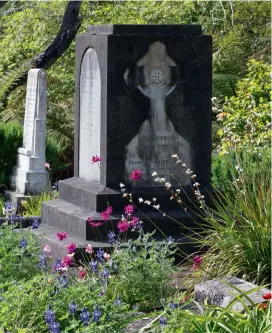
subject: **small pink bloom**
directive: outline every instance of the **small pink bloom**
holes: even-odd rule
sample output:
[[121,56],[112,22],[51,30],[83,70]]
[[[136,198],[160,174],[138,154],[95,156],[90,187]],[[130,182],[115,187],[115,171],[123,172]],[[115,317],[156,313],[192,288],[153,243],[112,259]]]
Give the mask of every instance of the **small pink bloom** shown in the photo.
[[43,249],[43,251],[49,253],[47,254],[51,254],[51,249],[49,245],[45,245]]
[[126,215],[130,214],[130,215],[134,213],[134,206],[132,205],[128,205],[126,206],[125,207],[125,211],[124,209]]
[[73,258],[67,255],[62,259],[61,263],[62,267],[66,267],[71,266],[73,261],[72,259]]
[[89,223],[93,221],[93,217],[88,217],[88,219],[87,219]]
[[97,163],[101,161],[101,158],[97,155],[93,156],[92,157],[92,161],[91,159],[92,164]]
[[110,254],[109,254],[105,252],[104,253],[103,255],[105,260],[108,261],[110,258]]
[[198,255],[196,255],[193,259],[193,269],[198,269],[199,267],[199,265],[201,265],[203,261],[203,257],[202,257]]
[[91,254],[93,252],[92,245],[91,244],[87,244],[85,251],[86,252],[89,254]]
[[80,270],[79,275],[80,279],[84,279],[86,275],[86,270],[84,268],[80,267]]
[[75,252],[76,248],[77,248],[75,243],[72,243],[67,246],[66,247],[69,254],[71,254]]
[[133,170],[130,176],[130,179],[133,180],[141,180],[142,178],[143,173],[140,169],[136,169],[134,170]]
[[49,171],[50,169],[50,164],[46,162],[44,165],[44,167],[48,169]]
[[100,221],[98,222],[89,222],[89,224],[93,227],[98,227],[103,225],[104,224]]
[[120,232],[127,232],[129,228],[129,225],[127,221],[125,220],[123,221],[119,221],[119,222],[117,226]]
[[68,233],[64,232],[60,232],[62,233],[57,233],[57,238],[58,236],[59,241],[61,241],[67,238]]
[[135,216],[134,216],[131,221],[130,224],[130,225],[134,227],[139,221],[139,218]]
[[105,221],[109,220],[109,216],[110,216],[113,210],[111,206],[108,206],[106,210],[104,211],[102,211],[101,216],[101,218]]

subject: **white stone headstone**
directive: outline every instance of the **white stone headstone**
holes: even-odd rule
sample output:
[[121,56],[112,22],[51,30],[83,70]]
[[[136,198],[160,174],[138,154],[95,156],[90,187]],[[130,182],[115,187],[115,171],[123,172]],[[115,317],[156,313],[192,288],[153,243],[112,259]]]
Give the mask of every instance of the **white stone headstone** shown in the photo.
[[17,165],[13,170],[13,174],[11,178],[13,187],[17,193],[24,194],[37,194],[45,191],[49,189],[49,175],[44,166],[45,162],[46,127],[47,98],[46,83],[46,72],[42,69],[32,69],[28,72],[27,89],[24,124],[23,147],[18,149],[17,161]]
[[81,66],[80,77],[80,118],[79,125],[80,123],[79,136],[79,177],[88,180],[100,182],[100,170],[95,164],[91,164],[92,156],[96,155],[100,156],[100,146],[101,124],[101,80],[100,69],[97,55],[95,49],[89,48],[84,55]]

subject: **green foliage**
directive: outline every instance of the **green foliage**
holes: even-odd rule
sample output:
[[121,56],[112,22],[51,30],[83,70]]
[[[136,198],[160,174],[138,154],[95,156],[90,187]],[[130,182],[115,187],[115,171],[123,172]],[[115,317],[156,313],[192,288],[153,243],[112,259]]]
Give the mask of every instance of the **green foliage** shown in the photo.
[[223,153],[236,147],[247,147],[251,150],[254,150],[260,147],[270,146],[271,129],[271,117],[270,113],[271,109],[270,69],[268,65],[251,59],[248,64],[248,72],[245,78],[239,81],[237,87],[237,94],[226,100],[223,107],[224,116],[223,119],[223,128],[218,131],[221,138],[221,150]]
[[204,213],[206,223],[202,223],[203,231],[199,239],[195,239],[200,251],[204,251],[203,256],[204,260],[200,270],[196,270],[188,278],[188,284],[191,286],[198,282],[214,277],[230,275],[237,275],[256,283],[269,283],[270,279],[271,265],[271,191],[270,183],[271,179],[270,171],[271,159],[270,154],[249,154],[246,151],[235,154],[229,155],[222,157],[220,162],[221,166],[218,170],[222,171],[223,175],[219,172],[215,178],[218,184],[223,190],[223,194],[218,193],[214,203],[215,209],[205,208]]
[[165,300],[173,291],[169,284],[169,278],[173,270],[173,259],[169,255],[173,253],[169,248],[166,243],[157,244],[153,242],[148,243],[150,237],[149,233],[139,238],[135,241],[128,241],[128,247],[114,252],[112,256],[112,260],[118,263],[118,275],[111,282],[110,288],[115,294],[119,294],[124,301],[132,306],[137,306],[140,310],[153,308],[161,305]]
[[[210,333],[214,332],[219,333],[251,333],[255,332],[262,333],[269,333],[272,327],[271,318],[271,303],[269,300],[267,310],[259,309],[249,298],[251,291],[245,292],[240,291],[231,303],[225,308],[215,306],[201,305],[195,302],[191,302],[186,305],[190,308],[191,306],[201,312],[198,314],[185,310],[181,308],[171,309],[166,309],[163,315],[166,317],[166,325],[163,330],[161,328],[153,329],[152,332],[157,333],[161,332],[170,333]],[[237,303],[244,305],[244,310],[242,313],[232,310],[232,307]],[[150,332],[152,331],[147,329],[146,332]]]
[[[17,149],[22,145],[23,135],[23,128],[19,124],[10,122],[12,123],[0,123],[0,143],[1,141],[0,150],[0,185],[4,184],[8,186],[11,174],[12,174],[12,168],[16,166]],[[61,155],[65,152],[65,147],[60,141],[49,136],[47,139],[46,150],[47,162],[51,163],[51,168],[55,171],[66,169],[68,164],[64,164],[61,159]]]
[[58,196],[58,192],[56,191],[53,191],[49,192],[45,192],[35,196],[31,196],[23,202],[21,202],[24,216],[41,216],[41,206],[42,202],[46,202],[47,201],[56,199]]
[[[5,283],[9,280],[14,281],[18,281],[24,279],[28,279],[37,274],[38,268],[38,257],[39,249],[37,240],[34,234],[25,230],[15,229],[15,225],[8,226],[5,221],[0,228],[0,280]],[[27,246],[20,248],[20,242],[24,238],[27,242]]]

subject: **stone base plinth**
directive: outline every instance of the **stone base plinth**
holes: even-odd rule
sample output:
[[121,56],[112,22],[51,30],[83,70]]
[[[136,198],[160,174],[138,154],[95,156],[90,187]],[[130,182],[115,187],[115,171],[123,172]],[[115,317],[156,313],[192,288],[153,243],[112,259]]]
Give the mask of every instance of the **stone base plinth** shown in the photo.
[[[84,180],[77,177],[75,177],[59,182],[59,199],[42,203],[42,225],[46,226],[67,232],[72,237],[79,238],[82,242],[89,241],[94,241],[107,242],[108,235],[109,231],[113,231],[118,232],[117,225],[124,213],[124,207],[130,203],[119,191],[103,187],[101,184]],[[135,208],[135,216],[139,217],[143,222],[143,227],[145,232],[151,232],[155,230],[154,238],[161,239],[171,236],[175,239],[175,242],[189,242],[185,239],[192,229],[198,230],[198,223],[200,219],[199,212],[194,212],[189,209],[185,212],[174,200],[170,200],[170,194],[164,189],[157,192],[158,196],[157,201],[163,208],[163,213],[152,207],[142,203],[140,205],[138,198],[139,194],[135,193],[135,198],[132,189],[132,194],[135,199],[135,204],[140,208],[140,212]],[[113,207],[113,212],[108,221],[103,223],[103,226],[94,228],[88,224],[88,217],[92,217],[93,222],[101,220],[100,213],[107,208],[108,204]],[[136,238],[138,235],[134,232],[129,232],[126,238]],[[143,196],[143,200],[152,200],[152,192],[148,195]],[[184,201],[187,194],[184,194]]]

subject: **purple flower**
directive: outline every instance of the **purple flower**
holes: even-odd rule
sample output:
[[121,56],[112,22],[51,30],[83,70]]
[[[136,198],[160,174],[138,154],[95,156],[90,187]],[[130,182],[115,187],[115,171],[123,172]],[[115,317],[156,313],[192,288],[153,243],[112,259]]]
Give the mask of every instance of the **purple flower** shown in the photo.
[[55,313],[52,309],[51,305],[49,304],[47,309],[45,313],[45,320],[47,324],[49,324],[55,321]]
[[39,258],[39,267],[42,269],[47,267],[47,259],[46,255],[45,255],[42,253]]
[[63,261],[59,258],[58,257],[55,261],[55,262],[53,267],[55,271],[57,271],[62,267],[62,263],[60,262]]
[[109,242],[110,244],[114,244],[116,241],[116,234],[113,232],[109,232],[108,235]]
[[178,307],[178,304],[173,302],[174,301],[170,301],[169,306],[169,308],[174,309]]
[[38,229],[40,225],[40,221],[37,219],[33,219],[32,223],[32,227],[30,228],[34,229]]
[[26,247],[27,243],[28,243],[27,240],[23,239],[21,239],[19,244],[20,248],[22,248]]
[[60,324],[54,321],[55,322],[53,322],[48,325],[48,330],[49,328],[50,333],[61,333],[60,328]]
[[89,261],[89,266],[92,272],[96,273],[97,275],[98,267],[98,262],[93,260],[92,259],[90,263]]
[[58,280],[61,288],[65,288],[68,287],[68,277],[66,275],[62,275],[58,277]]
[[85,307],[81,310],[80,317],[81,320],[85,326],[88,326],[90,319],[90,313],[86,307]]
[[77,304],[75,302],[71,302],[73,303],[69,304],[69,312],[70,314],[74,314],[77,308]]
[[160,325],[162,326],[166,326],[166,318],[165,317],[161,317],[160,320]]
[[98,251],[97,249],[96,256],[99,262],[103,262],[104,260],[104,251],[100,248]]
[[108,279],[110,274],[109,270],[106,268],[104,268],[101,273],[102,280],[103,279]]
[[167,240],[167,244],[170,245],[174,243],[174,238],[173,240],[172,236],[169,236]]
[[96,306],[93,313],[92,312],[93,317],[93,321],[97,323],[99,320],[102,314],[97,305]]

